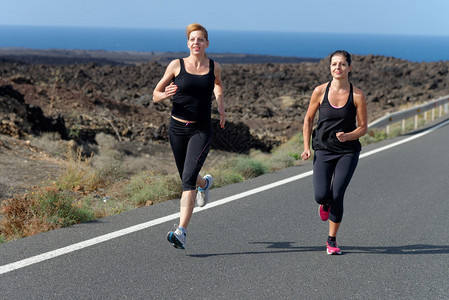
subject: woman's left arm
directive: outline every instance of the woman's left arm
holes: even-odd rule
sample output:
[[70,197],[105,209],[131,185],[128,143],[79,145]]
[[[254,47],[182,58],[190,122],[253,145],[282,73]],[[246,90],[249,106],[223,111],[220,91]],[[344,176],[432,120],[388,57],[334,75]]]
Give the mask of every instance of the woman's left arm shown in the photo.
[[353,132],[345,133],[341,132],[337,133],[337,137],[340,142],[344,142],[357,139],[363,136],[367,133],[367,108],[366,99],[363,91],[357,88],[354,88],[354,103],[356,107],[357,128]]
[[223,86],[221,76],[221,67],[219,63],[215,62],[214,70],[215,76],[214,94],[217,102],[218,107],[218,111],[220,114],[220,124],[221,128],[224,128],[226,120],[225,105],[224,106],[223,93]]

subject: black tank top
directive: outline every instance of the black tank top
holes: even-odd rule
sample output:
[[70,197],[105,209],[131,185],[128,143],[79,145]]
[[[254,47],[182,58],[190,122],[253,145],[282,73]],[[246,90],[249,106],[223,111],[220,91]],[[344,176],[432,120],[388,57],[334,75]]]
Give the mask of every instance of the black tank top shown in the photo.
[[328,95],[331,82],[327,86],[323,100],[319,108],[319,118],[317,126],[314,130],[312,136],[312,146],[314,150],[327,150],[332,152],[341,153],[357,152],[361,151],[361,145],[358,139],[341,143],[337,138],[335,133],[342,132],[348,133],[356,129],[356,109],[353,98],[353,87],[350,83],[350,91],[348,100],[343,107],[337,108],[331,106],[328,99]]
[[172,115],[181,119],[191,121],[210,121],[211,117],[211,107],[212,95],[215,83],[214,64],[213,60],[209,59],[209,72],[204,75],[199,75],[191,74],[186,72],[183,59],[180,59],[181,71],[173,80],[174,84],[178,87],[176,93],[173,97]]

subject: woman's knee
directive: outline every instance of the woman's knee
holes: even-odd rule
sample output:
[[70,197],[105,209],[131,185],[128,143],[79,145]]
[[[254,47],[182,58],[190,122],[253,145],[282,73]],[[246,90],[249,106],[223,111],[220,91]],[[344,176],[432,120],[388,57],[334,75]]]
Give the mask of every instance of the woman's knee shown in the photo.
[[315,192],[315,200],[318,204],[325,205],[329,203],[330,201],[330,192]]
[[182,185],[183,191],[193,190],[196,189],[197,184],[197,180],[199,172],[196,172],[196,170],[191,170],[190,172],[186,172],[186,170],[185,170],[182,175]]
[[196,181],[193,185],[192,182],[187,182],[183,180],[182,185],[182,190],[184,191],[188,191],[195,190],[196,188]]

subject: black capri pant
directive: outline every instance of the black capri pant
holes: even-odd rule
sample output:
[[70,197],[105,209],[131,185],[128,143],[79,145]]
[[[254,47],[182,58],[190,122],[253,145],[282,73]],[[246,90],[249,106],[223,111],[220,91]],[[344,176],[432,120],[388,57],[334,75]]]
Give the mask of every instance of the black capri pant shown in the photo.
[[196,185],[197,177],[205,161],[211,146],[213,138],[213,132],[211,122],[184,123],[171,118],[169,132],[169,139],[179,174],[181,178],[183,191],[196,190]]
[[313,181],[316,203],[324,205],[331,205],[329,217],[330,220],[336,223],[340,223],[342,221],[343,211],[343,205],[344,195],[358,163],[360,152],[355,152],[342,154],[331,152],[324,150],[316,150],[314,154],[314,160]]

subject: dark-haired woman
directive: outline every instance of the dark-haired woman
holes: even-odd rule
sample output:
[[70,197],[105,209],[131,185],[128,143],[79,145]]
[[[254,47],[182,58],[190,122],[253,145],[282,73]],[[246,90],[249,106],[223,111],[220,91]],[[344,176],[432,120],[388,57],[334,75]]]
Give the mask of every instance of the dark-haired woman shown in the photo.
[[[329,223],[329,232],[327,242],[327,254],[341,254],[341,250],[337,245],[336,239],[343,215],[343,203],[344,195],[356,168],[361,150],[361,145],[358,139],[367,133],[367,111],[366,100],[363,92],[349,82],[349,76],[352,69],[350,54],[342,49],[331,54],[329,60],[332,80],[318,86],[314,89],[304,121],[303,131],[304,141],[304,150],[301,156],[304,161],[311,157],[310,141],[312,136],[312,147],[314,151],[313,170],[313,180],[315,199],[319,206],[320,219]],[[312,134],[313,121],[317,111],[319,111],[319,119],[317,125]]]
[[191,218],[196,199],[198,206],[205,205],[209,197],[209,190],[213,183],[213,178],[209,174],[204,177],[198,175],[209,152],[213,137],[211,121],[211,108],[212,94],[214,94],[217,102],[220,115],[220,126],[224,128],[226,117],[223,98],[223,87],[221,77],[221,68],[219,64],[206,57],[205,51],[209,44],[207,31],[202,25],[196,23],[186,26],[187,45],[191,54],[187,57],[171,61],[153,93],[153,101],[158,102],[170,98],[174,101],[170,121],[169,137],[170,143],[181,180],[183,191],[180,206],[180,222],[175,231],[168,232],[167,239],[176,248],[185,250],[186,233],[188,224]]

